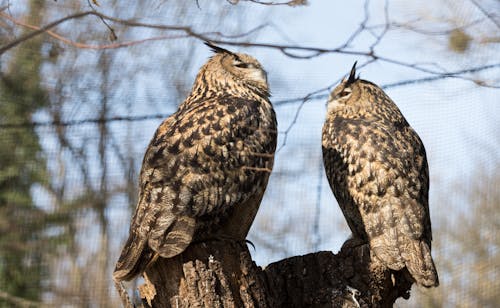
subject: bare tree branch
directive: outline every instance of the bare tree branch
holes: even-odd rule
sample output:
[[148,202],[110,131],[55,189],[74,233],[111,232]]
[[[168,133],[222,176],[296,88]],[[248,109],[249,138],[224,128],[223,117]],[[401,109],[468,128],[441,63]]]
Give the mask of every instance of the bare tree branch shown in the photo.
[[366,25],[369,19],[369,0],[365,0],[364,7],[364,18],[358,27],[345,42],[343,45],[339,46],[339,48],[346,48],[350,47],[350,44],[354,41],[356,37],[366,29]]
[[[0,56],[8,50],[16,46],[21,43],[41,34],[54,27],[69,20],[81,18],[88,15],[95,15],[97,14],[91,11],[89,12],[82,12],[67,16],[51,23],[45,26],[40,28],[37,30],[27,34],[15,40],[0,47]],[[0,13],[0,17],[1,16],[5,18],[9,16],[4,13]]]
[[[390,28],[408,30],[419,34],[436,36],[443,35],[448,35],[452,32],[458,30],[465,30],[488,19],[486,18],[481,18],[472,21],[462,26],[456,27],[455,26],[448,29],[441,30],[435,31],[420,29],[411,24],[420,20],[409,21],[405,23],[391,22],[389,25]],[[368,28],[375,28],[386,27],[388,23],[382,23],[384,24],[374,25]]]
[[22,307],[26,308],[33,307],[49,307],[49,305],[41,304],[43,303],[33,301],[18,297],[12,295],[6,292],[0,290],[0,299],[4,300],[16,306],[17,307]]
[[[100,16],[101,17],[99,17],[104,25],[109,29],[110,33],[110,37],[112,41],[114,41],[118,38],[114,29],[108,24],[104,18]],[[87,2],[90,8],[95,12],[97,12],[95,8],[93,6],[90,0],[87,0]],[[93,2],[97,5],[98,5],[96,1],[97,0],[93,0]]]
[[[263,5],[270,6],[277,6],[281,5],[290,6],[302,6],[307,5],[307,1],[305,0],[293,0],[285,2],[267,2],[256,0],[242,0],[245,1]],[[235,5],[239,3],[239,0],[225,0],[231,4]]]
[[[64,121],[60,120],[48,121],[35,121],[20,123],[10,123],[0,124],[0,128],[12,128],[35,127],[51,127],[77,126],[87,124],[98,124],[112,122],[133,122],[160,119],[170,116],[170,114],[152,114],[140,116],[116,116],[105,118],[89,118],[85,119]],[[492,64],[443,74],[436,76],[405,80],[380,86],[384,89],[392,88],[414,84],[423,83],[449,78],[459,78],[469,80],[460,75],[470,73],[474,73],[495,68],[500,68],[500,63]],[[290,125],[281,133],[286,135],[297,121],[300,110],[307,101],[326,99],[331,86],[339,82],[338,81],[327,87],[322,88],[309,93],[303,97],[280,100],[274,102],[274,106],[300,102],[298,109]],[[500,86],[481,83],[478,85],[494,88],[500,88]],[[280,148],[286,144],[286,136],[284,142]],[[358,66],[363,68],[363,65]]]
[[[99,45],[93,44],[87,44],[73,41],[50,30],[46,30],[45,33],[54,38],[66,44],[77,48],[86,49],[104,50],[105,49],[114,49],[136,45],[151,41],[185,38],[189,37],[189,34],[167,35],[156,36],[138,40]],[[202,35],[215,35],[227,38],[238,38],[247,36],[260,30],[266,27],[268,24],[263,24],[241,34],[233,35],[225,35],[219,32],[211,32],[205,33]],[[37,31],[41,30],[43,28],[33,25],[31,25],[25,22],[15,19],[7,14],[0,12],[0,17],[3,17],[18,25]],[[98,12],[91,12],[100,15]],[[3,52],[0,48],[0,54]],[[172,30],[178,30],[177,28]],[[111,34],[115,36],[117,34]],[[14,46],[8,48],[16,47]],[[32,38],[30,37],[26,39]]]
[[[462,77],[461,75],[470,73],[474,73],[494,68],[500,67],[500,63],[493,64],[487,65],[484,66],[466,69],[454,72],[446,73],[441,74],[443,75],[423,78],[405,80],[390,84],[383,85],[382,88],[386,89],[388,88],[392,88],[405,85],[421,83],[429,82],[447,78],[459,78],[476,82],[478,81]],[[482,82],[481,86],[489,87],[494,88],[500,88],[500,85],[488,85]]]
[[388,0],[385,0],[384,9],[385,26],[380,34],[371,33],[375,36],[376,39],[374,43],[370,46],[370,51],[373,52],[374,52],[374,48],[382,41],[382,39],[389,30],[390,28],[389,9],[388,11],[389,4]]
[[151,114],[153,115],[135,116],[117,116],[105,118],[92,118],[77,120],[62,121],[58,120],[43,122],[33,121],[28,123],[10,124],[0,124],[0,127],[5,128],[17,128],[29,126],[37,127],[56,126],[77,126],[85,124],[98,124],[107,122],[134,121],[140,121],[156,119],[162,119],[169,116],[171,114]]
[[494,18],[494,14],[492,14],[488,13],[486,9],[485,9],[474,0],[470,0],[487,18],[497,26],[497,28],[500,28],[500,22],[499,22]]
[[[415,63],[408,63],[398,60],[380,56],[372,50],[368,51],[359,51],[345,50],[344,44],[336,48],[323,48],[293,45],[285,45],[265,43],[238,42],[215,38],[212,36],[223,37],[220,33],[216,32],[203,33],[199,33],[187,26],[175,26],[144,23],[112,17],[93,11],[88,11],[67,16],[38,29],[1,47],[0,48],[0,55],[24,41],[46,32],[50,29],[66,21],[83,17],[89,15],[93,15],[113,22],[132,27],[142,27],[162,30],[177,31],[183,32],[185,35],[164,37],[163,38],[178,38],[191,37],[206,41],[210,41],[215,44],[245,47],[256,47],[273,49],[277,49],[287,56],[299,59],[310,59],[328,53],[336,53],[356,56],[365,56],[369,58],[410,68],[422,72],[439,75],[448,73],[444,71],[436,71],[424,68]],[[134,42],[119,43],[106,46],[105,48],[115,48],[128,46],[151,40],[157,40],[162,38],[156,37],[156,38],[145,39]],[[308,52],[311,54],[301,55],[296,53],[299,52]],[[0,12],[0,16],[6,18],[6,14]],[[99,49],[103,49],[102,45]]]

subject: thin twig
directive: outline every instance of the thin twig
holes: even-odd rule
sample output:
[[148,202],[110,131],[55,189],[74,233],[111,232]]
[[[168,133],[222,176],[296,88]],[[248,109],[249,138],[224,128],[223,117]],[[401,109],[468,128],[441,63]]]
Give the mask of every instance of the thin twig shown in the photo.
[[356,39],[356,37],[366,29],[366,25],[370,17],[369,12],[369,0],[365,0],[364,7],[364,17],[359,26],[358,27],[345,42],[345,43],[338,47],[337,48],[341,49],[348,48],[352,42]]
[[[88,15],[92,15],[104,18],[104,19],[132,27],[141,27],[164,30],[177,31],[184,32],[185,35],[179,37],[191,37],[206,41],[210,41],[215,44],[246,47],[255,47],[275,49],[290,57],[301,59],[310,59],[328,53],[337,53],[349,55],[365,56],[374,60],[378,60],[411,68],[423,72],[431,74],[440,75],[447,72],[440,72],[422,68],[417,65],[401,61],[380,56],[373,52],[345,50],[341,48],[333,48],[333,49],[304,46],[290,45],[284,45],[265,43],[258,43],[231,41],[220,39],[215,39],[210,35],[217,35],[217,32],[209,33],[197,33],[189,27],[183,26],[175,26],[156,24],[150,24],[116,18],[92,11],[78,13],[62,18],[24,36],[10,43],[0,47],[0,55],[20,43],[45,32],[54,27],[68,20],[73,19],[80,18]],[[302,56],[292,52],[311,52],[311,54]],[[115,47],[121,47],[125,44],[132,45],[133,41],[126,43],[118,43]],[[5,13],[0,13],[0,16],[5,17]],[[143,42],[149,39],[144,39]]]
[[318,181],[316,189],[316,203],[313,224],[312,241],[313,247],[313,251],[318,251],[321,243],[320,223],[321,213],[321,198],[323,178],[324,169],[323,160],[318,158]]
[[49,306],[42,303],[29,300],[19,297],[10,294],[6,292],[0,290],[0,299],[1,299],[18,307],[49,307]]
[[78,120],[60,121],[52,121],[42,122],[32,121],[27,123],[11,124],[0,124],[0,128],[12,128],[35,127],[53,127],[64,126],[62,127],[71,126],[78,126],[86,124],[98,124],[110,122],[119,122],[121,121],[132,122],[149,120],[158,119],[162,119],[167,117],[171,114],[151,114],[153,115],[135,116],[118,116],[106,118],[90,118]]
[[500,22],[499,22],[493,17],[496,17],[492,14],[488,13],[489,12],[485,9],[474,0],[470,0],[485,16],[499,28],[500,28]]
[[[81,18],[88,15],[96,15],[94,12],[90,11],[88,12],[84,12],[78,13],[64,17],[36,30],[0,47],[0,56],[8,50],[14,47],[23,42],[43,33],[52,28],[68,20]],[[9,16],[4,13],[0,13],[0,16],[4,17]]]
[[279,153],[283,147],[284,148],[286,146],[288,135],[291,130],[295,125],[297,121],[300,114],[300,112],[307,101],[311,100],[311,96],[309,95],[302,99],[302,100],[300,104],[296,110],[293,118],[292,121],[282,134],[284,135],[283,140],[283,141],[279,147],[276,151],[276,153]]
[[[47,30],[46,33],[50,36],[64,43],[77,48],[86,49],[104,50],[105,49],[114,49],[136,45],[151,41],[164,40],[171,39],[186,38],[190,36],[188,34],[176,35],[166,35],[151,37],[143,39],[133,41],[119,42],[108,44],[101,45],[89,44],[81,43],[73,41],[58,34],[50,30]],[[212,32],[206,33],[203,35],[215,35],[226,38],[239,38],[244,37],[263,29],[268,25],[264,24],[256,27],[248,31],[241,34],[231,35],[224,35],[219,32]],[[42,28],[16,19],[6,14],[0,12],[0,16],[5,18],[9,20],[15,24],[34,30],[39,30]]]
[[[464,78],[459,75],[470,73],[474,73],[494,68],[500,68],[500,63],[495,64],[488,65],[467,69],[462,70],[450,73],[445,73],[440,76],[435,76],[416,79],[412,79],[400,81],[395,83],[383,85],[382,88],[386,89],[413,84],[429,82],[447,78]],[[500,88],[500,86],[489,85],[488,87],[496,88]],[[469,80],[471,79],[466,79]],[[488,85],[483,85],[486,86]]]
[[[163,119],[169,116],[171,114],[150,114],[152,115],[134,116],[117,116],[101,119],[103,118],[90,118],[77,120],[61,121],[34,121],[18,123],[10,123],[0,124],[0,128],[14,128],[37,127],[79,126],[87,124],[98,124],[104,122],[118,122],[123,121],[130,122],[134,122],[159,119]],[[439,76],[434,76],[422,78],[405,80],[394,83],[382,85],[382,89],[394,88],[414,84],[430,82],[442,79],[451,78],[465,78],[459,75],[470,73],[474,73],[495,68],[500,68],[500,63],[488,65],[443,74]],[[330,86],[319,89],[312,92],[303,97],[279,100],[274,102],[273,105],[278,106],[293,103],[301,102],[301,106],[308,101],[326,99],[328,95],[327,91],[331,88],[332,84]],[[478,85],[496,88],[500,88],[500,86],[480,84]],[[287,134],[291,128],[289,127],[281,134]],[[298,110],[294,116],[295,122],[300,110]],[[359,65],[360,69],[363,65]],[[338,81],[334,83],[335,85]]]
[[[282,5],[287,6],[294,6],[307,5],[307,1],[305,0],[293,0],[285,2],[267,2],[256,0],[243,0],[245,1],[263,5],[270,6],[278,6]],[[231,4],[236,5],[239,1],[240,0],[226,0]]]
[[372,53],[374,53],[374,50],[377,45],[381,42],[383,38],[389,30],[390,21],[389,14],[389,10],[388,8],[389,4],[388,0],[385,0],[384,10],[385,26],[382,31],[379,35],[374,35],[376,39],[372,45],[369,48]]
[[[99,16],[99,17],[102,22],[109,30],[111,34],[111,40],[114,41],[118,38],[115,31],[106,21],[103,17]],[[90,0],[87,0],[87,2],[90,8],[95,12],[97,12],[97,11],[93,6]]]

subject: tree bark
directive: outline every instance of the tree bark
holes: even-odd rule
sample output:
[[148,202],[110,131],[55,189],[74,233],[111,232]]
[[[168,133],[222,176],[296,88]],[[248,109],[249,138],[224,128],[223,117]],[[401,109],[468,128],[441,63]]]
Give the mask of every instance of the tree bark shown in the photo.
[[138,288],[145,307],[370,307],[391,307],[398,297],[408,298],[412,282],[406,272],[394,272],[386,268],[370,255],[368,245],[348,240],[337,255],[326,251],[288,258],[271,264],[263,269],[253,262],[247,246],[242,243],[223,241],[211,241],[192,245],[182,254],[170,259],[160,258],[146,270],[144,275],[146,283]]

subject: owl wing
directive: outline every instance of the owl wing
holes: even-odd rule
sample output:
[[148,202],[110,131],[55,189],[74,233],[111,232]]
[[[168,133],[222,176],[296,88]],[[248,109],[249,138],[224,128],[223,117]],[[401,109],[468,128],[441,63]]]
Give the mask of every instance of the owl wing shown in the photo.
[[328,156],[333,158],[332,166],[339,168],[338,172],[333,170],[329,179],[335,195],[354,235],[369,241],[372,252],[391,269],[399,270],[406,266],[410,272],[421,272],[416,275],[421,277],[422,284],[431,284],[438,279],[430,254],[430,223],[428,203],[428,170],[424,147],[418,136],[404,119],[396,123],[389,123],[375,119],[346,119],[338,117],[333,122],[333,146],[326,150]]
[[[397,140],[406,139],[406,144],[403,143],[403,147],[410,146],[413,150],[408,152],[409,154],[402,156],[410,160],[410,185],[412,188],[411,199],[414,203],[408,203],[412,206],[409,210],[403,209],[409,212],[408,218],[416,217],[420,220],[410,221],[404,221],[403,224],[409,225],[411,230],[411,226],[418,225],[418,228],[413,228],[413,233],[402,232],[403,236],[399,242],[403,260],[409,272],[418,284],[425,287],[437,287],[439,283],[438,273],[431,255],[431,249],[432,233],[429,206],[429,172],[425,149],[423,144],[417,133],[408,125],[396,132]],[[418,234],[415,230],[419,230]]]
[[[261,102],[227,96],[198,102],[190,108],[182,106],[179,111],[163,122],[157,130],[145,154],[140,177],[140,196],[137,208],[132,221],[128,246],[138,247],[133,254],[126,246],[117,264],[116,276],[130,278],[143,271],[154,254],[167,258],[181,253],[192,241],[196,231],[204,225],[212,225],[206,230],[217,229],[217,224],[221,224],[235,206],[244,203],[256,193],[263,192],[262,186],[266,184],[270,172],[262,172],[272,168],[274,152],[276,145],[276,118],[269,102]],[[150,258],[146,263],[143,257]],[[240,226],[244,230],[248,226]]]
[[345,118],[340,116],[331,116],[325,123],[323,127],[322,147],[325,170],[330,186],[348,224],[352,232],[354,237],[368,241],[368,237],[365,230],[365,225],[358,205],[355,200],[351,190],[352,182],[351,177],[357,172],[361,170],[361,163],[360,159],[366,155],[356,151],[360,143],[365,141],[365,137],[360,135],[360,119]]

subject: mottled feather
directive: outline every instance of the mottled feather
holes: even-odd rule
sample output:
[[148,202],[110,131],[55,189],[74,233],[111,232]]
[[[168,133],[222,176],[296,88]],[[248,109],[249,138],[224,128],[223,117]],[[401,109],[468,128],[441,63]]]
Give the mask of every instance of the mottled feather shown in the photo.
[[324,165],[330,185],[354,237],[369,243],[371,251],[391,270],[401,270],[406,267],[413,278],[418,284],[427,287],[439,285],[438,276],[430,253],[432,236],[428,201],[429,175],[424,145],[416,133],[410,126],[394,102],[375,84],[355,77],[355,65],[348,78],[342,81],[332,92],[329,99],[327,117],[323,129],[322,141]]
[[179,107],[177,111],[160,125],[146,150],[139,180],[140,189],[138,204],[130,226],[130,234],[117,264],[113,276],[116,281],[129,280],[141,273],[157,257],[169,258],[180,254],[193,242],[220,238],[244,241],[259,207],[273,164],[277,133],[277,124],[274,111],[270,102],[266,74],[258,61],[246,54],[233,53],[217,47],[216,53],[200,70],[189,96]]

